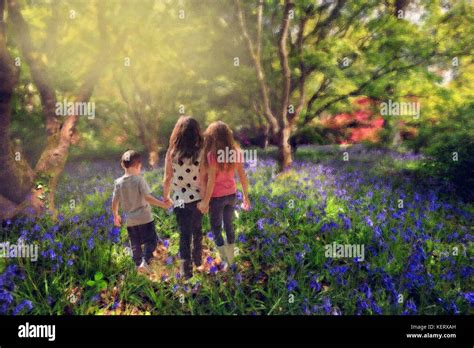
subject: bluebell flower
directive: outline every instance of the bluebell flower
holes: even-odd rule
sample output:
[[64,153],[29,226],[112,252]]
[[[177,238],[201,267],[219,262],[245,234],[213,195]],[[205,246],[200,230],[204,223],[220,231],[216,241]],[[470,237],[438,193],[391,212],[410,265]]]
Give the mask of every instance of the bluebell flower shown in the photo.
[[13,315],[17,315],[23,311],[25,308],[27,313],[28,312],[32,310],[33,306],[32,302],[28,300],[24,300],[19,304],[17,305],[13,311]]
[[43,239],[45,241],[47,240],[52,242],[53,241],[53,237],[51,233],[48,232],[44,234]]
[[94,302],[99,302],[100,300],[100,296],[101,295],[97,294],[93,296],[92,295],[91,301]]
[[301,263],[303,259],[303,254],[300,252],[296,252],[295,255],[295,259],[297,263]]
[[467,292],[463,294],[464,299],[468,302],[470,306],[474,306],[474,292]]
[[118,308],[119,304],[119,300],[117,299],[116,298],[110,308],[112,310],[114,310]]
[[318,292],[321,290],[321,286],[319,282],[317,280],[317,276],[312,276],[310,282],[310,288],[315,291]]
[[289,279],[288,283],[287,284],[287,289],[290,293],[291,292],[297,288],[298,286],[298,285],[297,281],[293,279]]
[[0,314],[7,314],[8,310],[8,309],[13,301],[13,297],[10,292],[7,291],[3,289],[0,289]]
[[417,312],[417,307],[413,300],[411,299],[410,299],[406,302],[405,307],[405,311],[401,314],[405,315],[410,314],[416,314]]
[[89,249],[93,249],[94,247],[94,237],[92,236],[88,239],[87,244],[87,245]]
[[120,228],[118,227],[113,227],[110,231],[108,236],[109,240],[113,242],[113,243],[117,243],[119,242],[120,232]]
[[351,229],[351,222],[350,218],[346,217],[344,217],[343,220],[344,224],[344,228],[347,230]]
[[323,297],[323,307],[326,313],[330,313],[331,309],[331,302],[329,298],[327,297]]

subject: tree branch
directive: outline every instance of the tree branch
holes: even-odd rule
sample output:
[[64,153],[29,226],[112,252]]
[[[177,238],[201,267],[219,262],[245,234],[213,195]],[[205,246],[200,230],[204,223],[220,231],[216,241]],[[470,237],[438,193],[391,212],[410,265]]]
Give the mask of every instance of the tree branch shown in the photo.
[[59,131],[61,123],[55,114],[56,94],[51,81],[50,77],[47,73],[45,64],[39,58],[39,53],[33,46],[28,26],[21,13],[17,0],[8,0],[9,18],[15,28],[14,32],[19,46],[22,52],[24,57],[30,68],[31,76],[39,92],[41,100],[45,122],[45,128],[48,136],[55,134]]
[[[246,26],[242,8],[240,0],[234,0],[237,8],[237,15],[239,20],[239,24],[243,35],[248,47],[249,52],[255,67],[257,80],[261,95],[262,95],[264,114],[265,117],[271,126],[273,130],[276,130],[279,126],[273,113],[271,107],[268,90],[263,69],[261,65],[261,59],[260,55],[257,55],[257,50],[259,53],[261,49],[256,50],[252,41],[250,37]],[[259,7],[258,14],[263,13],[263,1],[260,1],[258,5]],[[260,28],[263,22],[259,21]],[[258,33],[262,29],[257,29]]]
[[289,0],[285,0],[285,6],[280,29],[278,44],[278,50],[279,58],[283,76],[283,85],[281,101],[281,113],[279,119],[280,127],[284,129],[284,127],[288,121],[287,114],[288,116],[288,107],[290,94],[291,78],[291,71],[289,66],[287,46],[289,26],[289,15],[290,11],[293,7],[293,3]]

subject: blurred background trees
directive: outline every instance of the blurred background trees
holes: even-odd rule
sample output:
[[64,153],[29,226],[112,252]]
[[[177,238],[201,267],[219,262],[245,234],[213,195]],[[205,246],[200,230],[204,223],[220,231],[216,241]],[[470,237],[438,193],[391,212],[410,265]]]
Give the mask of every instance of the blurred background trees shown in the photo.
[[[138,4],[127,1],[91,1],[1,0],[2,28],[1,66],[2,78],[2,149],[5,166],[1,176],[7,183],[0,192],[5,206],[16,207],[40,186],[49,189],[45,200],[54,206],[54,186],[69,156],[93,158],[116,156],[131,146],[145,152],[152,167],[159,163],[176,119],[183,114],[193,115],[206,127],[208,123],[220,119],[230,124],[242,146],[277,145],[281,169],[291,165],[294,149],[300,144],[318,144],[372,142],[382,146],[419,151],[445,169],[454,149],[459,148],[459,159],[473,159],[472,147],[461,146],[474,136],[468,121],[473,109],[467,104],[473,97],[474,70],[472,62],[474,5],[469,1],[409,0],[405,1],[279,0],[237,1],[143,0]],[[56,101],[92,101],[96,108],[95,117],[59,116],[52,111]],[[389,100],[396,102],[419,102],[421,117],[380,115],[380,103]],[[436,164],[434,172],[457,181],[469,167],[451,162],[456,174],[447,174]],[[449,129],[449,140],[441,136],[440,131]]]

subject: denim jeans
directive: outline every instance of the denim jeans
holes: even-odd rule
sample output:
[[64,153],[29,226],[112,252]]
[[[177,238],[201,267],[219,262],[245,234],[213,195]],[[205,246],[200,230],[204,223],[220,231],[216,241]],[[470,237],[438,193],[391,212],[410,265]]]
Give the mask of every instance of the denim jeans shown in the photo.
[[225,231],[228,244],[233,244],[235,241],[235,235],[232,222],[235,208],[234,207],[236,203],[236,194],[227,195],[227,196],[211,198],[209,208],[209,214],[211,227],[216,244],[219,247],[224,245],[224,241],[222,233],[222,225]]
[[192,265],[193,261],[196,266],[200,266],[202,262],[202,213],[197,208],[198,200],[193,202],[184,204],[184,207],[175,207],[174,209],[180,233],[180,240],[179,249],[180,257],[183,261],[183,267],[186,276],[190,276],[192,273]]
[[[134,226],[127,227],[129,238],[131,243],[132,255],[134,261],[137,266],[141,264],[144,253],[145,260],[148,264],[153,256],[153,252],[157,246],[158,240],[153,221],[148,223]],[[144,249],[142,252],[142,245],[144,245]]]

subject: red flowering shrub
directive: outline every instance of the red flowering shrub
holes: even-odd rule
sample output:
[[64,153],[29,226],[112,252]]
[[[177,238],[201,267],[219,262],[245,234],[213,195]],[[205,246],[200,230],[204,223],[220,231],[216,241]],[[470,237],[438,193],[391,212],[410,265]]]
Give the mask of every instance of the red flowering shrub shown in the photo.
[[354,110],[350,113],[343,113],[321,119],[321,122],[323,126],[331,131],[336,141],[341,144],[356,143],[366,141],[375,143],[380,140],[379,135],[380,130],[382,130],[384,123],[384,119],[379,115],[374,112],[376,104],[372,99],[365,97],[354,100]]

